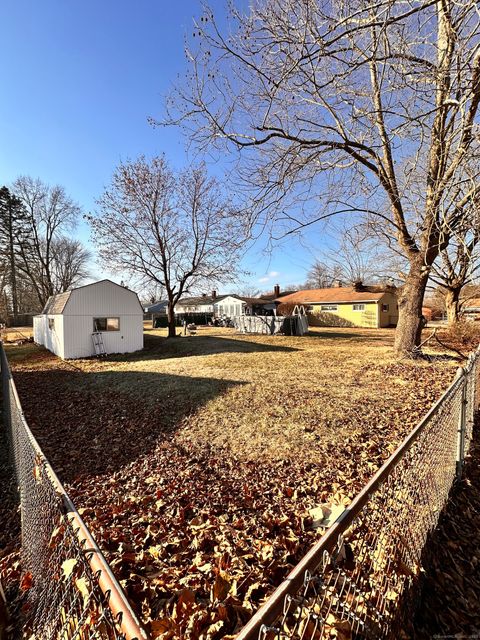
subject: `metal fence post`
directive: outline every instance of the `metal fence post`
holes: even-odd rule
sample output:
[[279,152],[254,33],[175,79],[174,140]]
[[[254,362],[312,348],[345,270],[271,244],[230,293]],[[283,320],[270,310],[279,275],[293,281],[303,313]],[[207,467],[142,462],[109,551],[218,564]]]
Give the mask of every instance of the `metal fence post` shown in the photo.
[[463,378],[462,383],[462,390],[460,411],[457,434],[457,449],[456,472],[457,479],[461,479],[465,454],[466,415],[466,409],[468,401],[467,398],[467,382],[468,382],[466,373],[464,369],[460,367],[456,375]]

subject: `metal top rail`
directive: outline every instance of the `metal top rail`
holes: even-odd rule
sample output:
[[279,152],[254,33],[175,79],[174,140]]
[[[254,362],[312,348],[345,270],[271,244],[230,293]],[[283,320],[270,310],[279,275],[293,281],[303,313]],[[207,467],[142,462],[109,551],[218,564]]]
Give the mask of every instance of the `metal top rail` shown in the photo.
[[480,345],[476,352],[470,356],[466,367],[457,369],[457,376],[450,386],[432,407],[420,422],[404,440],[339,516],[318,541],[288,575],[236,636],[236,640],[258,640],[262,628],[267,629],[281,616],[286,598],[293,593],[299,591],[304,583],[306,574],[314,574],[324,561],[325,555],[333,552],[338,544],[339,537],[349,528],[378,489],[387,480],[394,469],[418,439],[432,419],[438,412],[446,400],[455,394],[464,383],[465,376],[472,370],[476,359],[480,357]]

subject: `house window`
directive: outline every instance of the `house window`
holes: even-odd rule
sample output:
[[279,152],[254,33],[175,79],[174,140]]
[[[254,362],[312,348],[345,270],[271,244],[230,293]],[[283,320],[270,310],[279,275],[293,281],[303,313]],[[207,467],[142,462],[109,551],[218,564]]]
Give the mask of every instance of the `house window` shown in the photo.
[[353,304],[353,311],[365,311],[365,304]]
[[337,305],[333,304],[324,304],[322,305],[321,306],[321,310],[324,311],[337,311]]
[[55,326],[55,322],[54,318],[49,318],[48,321],[48,326],[49,330],[54,330]]
[[98,331],[102,332],[107,331],[119,331],[120,327],[120,321],[118,317],[109,318],[103,317],[105,318],[94,318],[94,331]]
[[382,304],[382,312],[388,312],[389,310],[389,304]]
[[313,305],[307,305],[304,307],[306,312],[313,312],[314,308]]

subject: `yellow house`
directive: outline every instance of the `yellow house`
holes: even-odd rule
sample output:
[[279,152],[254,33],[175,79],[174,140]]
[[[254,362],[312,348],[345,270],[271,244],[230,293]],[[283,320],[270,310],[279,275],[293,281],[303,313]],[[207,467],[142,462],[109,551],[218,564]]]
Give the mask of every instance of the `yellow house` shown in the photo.
[[312,325],[329,326],[351,326],[377,328],[395,326],[398,320],[398,309],[396,291],[396,287],[385,285],[366,286],[358,282],[350,287],[339,286],[330,288],[302,290],[279,298],[275,301],[279,304],[279,313],[282,305],[304,305]]

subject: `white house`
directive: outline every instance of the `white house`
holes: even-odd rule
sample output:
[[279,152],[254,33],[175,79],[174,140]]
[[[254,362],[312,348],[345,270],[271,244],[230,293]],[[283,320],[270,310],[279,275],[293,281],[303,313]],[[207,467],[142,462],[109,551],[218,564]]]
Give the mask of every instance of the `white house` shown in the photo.
[[210,295],[205,293],[197,296],[184,297],[178,301],[175,307],[175,315],[194,314],[213,314],[215,305],[220,300],[227,296],[223,295],[218,295],[217,291],[213,290]]
[[104,280],[87,285],[50,297],[41,314],[34,317],[34,341],[42,345],[63,359],[83,358],[95,355],[95,351],[93,333],[100,333],[106,353],[124,353],[137,351],[143,348],[143,310],[136,293],[109,280]]
[[[277,299],[280,295],[280,289],[279,285],[275,285],[273,292],[263,294],[259,297],[250,297],[234,294],[227,294],[217,295],[216,290],[212,291],[211,295],[204,294],[200,296],[188,297],[179,300],[175,308],[175,315],[194,314],[203,314],[218,318],[224,316],[231,317],[245,315],[273,315],[277,305]],[[293,292],[287,291],[281,295],[286,295]]]

